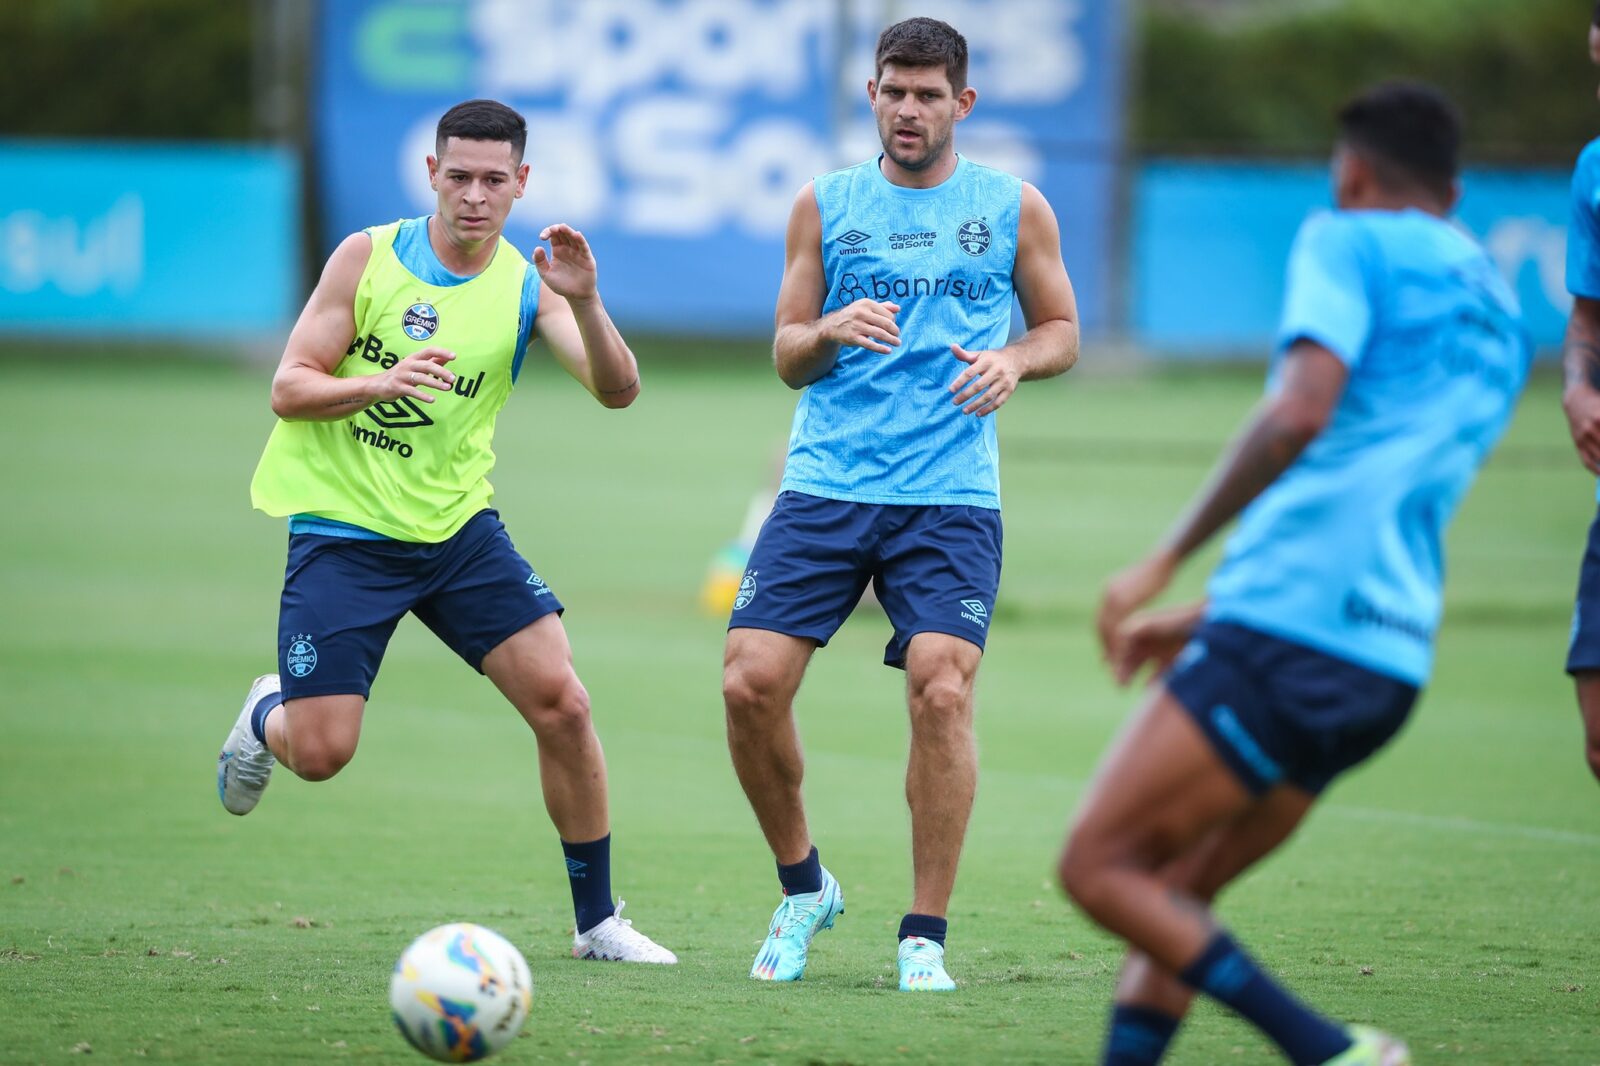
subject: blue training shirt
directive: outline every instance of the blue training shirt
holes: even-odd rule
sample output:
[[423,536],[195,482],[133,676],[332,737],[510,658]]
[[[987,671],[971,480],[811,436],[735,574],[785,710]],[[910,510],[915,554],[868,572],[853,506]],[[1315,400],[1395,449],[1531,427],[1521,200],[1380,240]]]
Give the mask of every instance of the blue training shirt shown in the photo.
[[[394,239],[394,251],[403,266],[421,281],[439,287],[451,287],[472,280],[472,276],[457,275],[446,268],[431,246],[427,225],[430,215],[403,221]],[[516,380],[530,342],[538,304],[540,279],[536,270],[528,269],[525,274],[519,314],[518,337],[512,368],[512,381]],[[393,539],[363,527],[310,514],[298,514],[289,517],[290,534],[307,533],[367,540],[386,540]]]
[[1244,513],[1208,588],[1210,620],[1237,622],[1303,644],[1412,684],[1423,685],[1431,668],[1433,638],[1440,618],[1444,530],[1482,462],[1502,433],[1527,376],[1530,354],[1514,294],[1480,247],[1455,226],[1418,210],[1323,212],[1304,223],[1290,256],[1283,318],[1267,389],[1274,389],[1284,351],[1301,338],[1323,345],[1349,367],[1348,383],[1328,426]]
[[1566,287],[1573,296],[1600,300],[1600,137],[1586,145],[1579,156],[1571,180],[1568,239],[1566,254]]
[[[1589,143],[1579,155],[1571,181],[1568,234],[1566,256],[1566,288],[1575,297],[1600,300],[1600,137]],[[1600,499],[1600,482],[1597,482],[1597,499]]]
[[923,189],[894,186],[883,174],[877,158],[815,179],[814,190],[822,221],[822,255],[828,292],[822,315],[864,298],[899,304],[900,345],[889,354],[843,345],[830,372],[804,390],[794,416],[782,489],[846,501],[887,504],[1000,506],[995,417],[964,414],[947,389],[966,365],[949,350],[954,342],[969,351],[997,349],[1009,339],[1022,185],[1018,178],[958,157],[955,172],[937,187]]

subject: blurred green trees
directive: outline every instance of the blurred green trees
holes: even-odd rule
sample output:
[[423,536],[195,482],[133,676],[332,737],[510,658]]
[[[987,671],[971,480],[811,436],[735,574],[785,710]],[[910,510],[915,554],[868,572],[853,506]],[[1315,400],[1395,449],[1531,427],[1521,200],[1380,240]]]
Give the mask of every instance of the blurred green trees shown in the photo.
[[5,74],[0,79],[0,131],[9,136],[104,137],[139,139],[245,139],[254,133],[252,90],[252,0],[0,0],[0,40],[6,41]]
[[1590,65],[1585,37],[1594,6],[1586,0],[1323,0],[1232,6],[1181,0],[1145,0],[1136,23],[1130,130],[1136,152],[1321,154],[1334,133],[1333,114],[1341,103],[1367,84],[1394,76],[1431,81],[1450,93],[1466,114],[1468,153],[1476,159],[1564,162],[1600,131],[1599,70]]

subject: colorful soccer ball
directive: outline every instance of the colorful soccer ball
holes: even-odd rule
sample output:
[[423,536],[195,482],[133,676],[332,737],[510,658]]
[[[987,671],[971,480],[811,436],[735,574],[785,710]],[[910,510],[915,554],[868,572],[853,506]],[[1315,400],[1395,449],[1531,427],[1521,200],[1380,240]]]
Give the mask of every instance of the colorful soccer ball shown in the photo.
[[432,929],[411,943],[397,961],[390,984],[390,1001],[396,1026],[413,1047],[434,1059],[446,1062],[474,1062],[495,1053],[515,1038],[529,1014],[532,995],[531,975],[523,956],[510,942],[492,930],[470,923],[453,923]]

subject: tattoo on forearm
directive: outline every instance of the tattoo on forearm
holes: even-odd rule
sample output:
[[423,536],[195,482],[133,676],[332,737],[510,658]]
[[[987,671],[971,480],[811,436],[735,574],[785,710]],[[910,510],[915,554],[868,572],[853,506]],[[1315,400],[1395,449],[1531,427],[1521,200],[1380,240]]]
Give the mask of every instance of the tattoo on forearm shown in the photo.
[[638,384],[639,380],[637,376],[625,385],[621,387],[612,389],[599,389],[598,391],[604,395],[613,395],[625,393],[631,390]]
[[365,401],[359,398],[353,397],[345,399],[332,401],[326,404],[327,409],[362,405]]
[[1187,557],[1236,516],[1270,485],[1298,456],[1306,444],[1268,417],[1256,423],[1224,462],[1221,469],[1204,492],[1200,502],[1182,523],[1172,545],[1179,557]]
[[1566,368],[1567,384],[1575,384],[1579,379],[1593,388],[1600,389],[1600,344],[1590,340],[1578,339],[1568,339],[1563,346],[1563,361]]

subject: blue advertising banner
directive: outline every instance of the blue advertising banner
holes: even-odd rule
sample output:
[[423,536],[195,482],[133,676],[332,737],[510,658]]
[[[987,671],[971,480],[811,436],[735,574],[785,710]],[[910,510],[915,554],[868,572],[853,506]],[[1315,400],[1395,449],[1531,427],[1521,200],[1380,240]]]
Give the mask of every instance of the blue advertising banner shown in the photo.
[[20,334],[60,333],[163,336],[247,337],[283,331],[292,320],[300,290],[298,161],[289,153],[268,148],[153,146],[93,142],[51,143],[0,141],[0,330]]
[[[1155,163],[1144,168],[1136,179],[1131,262],[1131,327],[1136,340],[1156,354],[1178,356],[1244,352],[1265,355],[1276,331],[1288,252],[1299,225],[1311,211],[1331,207],[1330,173],[1326,165],[1264,165],[1221,163]],[[1513,171],[1468,170],[1456,220],[1479,239],[1518,293],[1527,327],[1536,344],[1545,348],[1559,344],[1570,305],[1564,282],[1568,174],[1558,171]]]
[[[903,6],[884,0],[844,4],[797,0],[324,0],[316,102],[319,179],[327,249],[360,227],[433,210],[425,167],[439,114],[461,99],[488,96],[517,107],[529,120],[530,188],[513,212],[507,234],[527,255],[541,227],[563,221],[581,228],[596,248],[607,305],[624,323],[698,333],[770,330],[786,221],[797,189],[817,174],[870,157],[880,149],[865,98],[876,35]],[[1061,216],[1065,255],[1090,327],[1104,321],[1113,235],[1111,224],[1116,159],[1120,151],[1122,16],[1115,0],[931,0],[916,12],[945,19],[965,33],[972,53],[969,80],[980,92],[975,113],[958,130],[957,145],[973,159],[1011,171],[1039,186]]]

